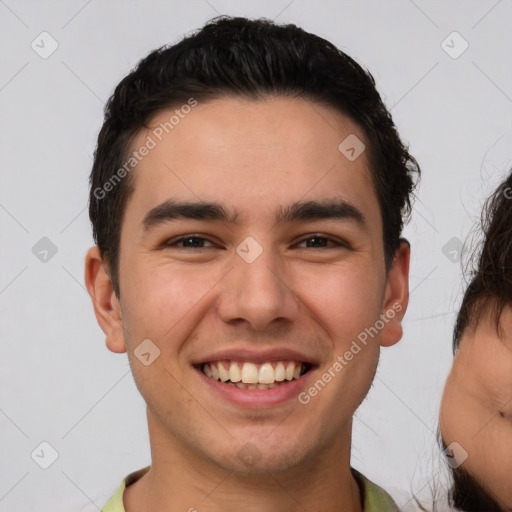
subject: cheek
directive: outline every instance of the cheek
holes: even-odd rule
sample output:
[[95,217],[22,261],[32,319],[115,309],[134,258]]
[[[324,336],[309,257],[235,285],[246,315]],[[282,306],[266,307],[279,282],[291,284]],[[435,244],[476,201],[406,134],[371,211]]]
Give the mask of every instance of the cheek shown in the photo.
[[300,298],[318,319],[335,335],[335,339],[355,338],[367,328],[374,326],[380,315],[382,306],[382,282],[369,266],[365,268],[358,266],[352,265],[342,264],[319,269],[315,272],[305,271],[300,277]]
[[125,280],[128,284],[123,302],[124,309],[123,314],[123,322],[129,326],[131,335],[142,336],[162,340],[174,337],[173,333],[178,331],[191,322],[186,320],[195,316],[196,311],[201,309],[201,304],[208,300],[208,292],[212,290],[221,277],[217,272],[206,274],[181,268],[177,269],[172,267],[170,263],[154,265],[148,264],[138,266],[134,261]]
[[369,268],[361,269],[349,265],[345,268],[332,269],[316,275],[316,280],[309,277],[302,284],[302,296],[316,323],[320,324],[327,335],[332,350],[331,360],[327,363],[323,374],[319,378],[325,377],[329,379],[329,368],[332,377],[331,400],[337,404],[334,409],[340,417],[344,417],[358,405],[367,393],[373,379],[378,360],[380,348],[380,324],[376,326],[382,308],[382,283]]

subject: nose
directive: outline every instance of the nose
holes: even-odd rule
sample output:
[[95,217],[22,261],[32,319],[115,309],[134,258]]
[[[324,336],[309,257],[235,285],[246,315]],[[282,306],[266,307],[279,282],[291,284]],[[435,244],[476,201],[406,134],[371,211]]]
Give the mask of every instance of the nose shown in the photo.
[[300,303],[292,289],[293,285],[290,274],[286,269],[285,262],[279,261],[278,255],[273,254],[271,250],[263,250],[259,257],[251,262],[247,262],[237,254],[234,258],[234,267],[226,276],[217,304],[217,312],[223,322],[231,324],[246,324],[256,331],[264,331],[272,324],[291,322],[297,319],[300,311]]

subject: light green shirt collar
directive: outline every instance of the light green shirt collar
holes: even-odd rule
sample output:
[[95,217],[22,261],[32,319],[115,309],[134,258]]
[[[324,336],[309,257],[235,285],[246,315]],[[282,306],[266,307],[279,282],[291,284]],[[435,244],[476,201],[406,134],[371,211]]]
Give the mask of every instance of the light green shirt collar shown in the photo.
[[[363,493],[364,498],[364,512],[399,512],[398,508],[389,494],[355,470],[351,469]],[[102,510],[102,512],[125,512],[123,501],[123,496],[125,488],[139,479],[149,470],[149,466],[128,475],[117,489],[115,493]]]

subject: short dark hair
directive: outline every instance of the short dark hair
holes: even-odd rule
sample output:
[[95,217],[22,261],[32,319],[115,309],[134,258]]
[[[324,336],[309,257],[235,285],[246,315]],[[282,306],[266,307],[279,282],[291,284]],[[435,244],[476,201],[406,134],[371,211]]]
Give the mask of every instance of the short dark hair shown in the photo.
[[391,116],[376,90],[372,75],[331,43],[292,24],[280,25],[265,19],[254,20],[221,16],[210,21],[203,28],[172,46],[164,46],[150,53],[119,84],[106,104],[104,123],[99,134],[90,181],[89,215],[92,223],[94,238],[108,267],[116,295],[120,294],[118,271],[120,233],[125,205],[133,189],[133,175],[119,181],[117,173],[126,161],[130,145],[137,134],[161,110],[186,103],[192,98],[197,101],[236,96],[259,100],[272,95],[303,98],[335,108],[352,118],[365,132],[372,177],[383,220],[383,241],[386,269],[390,267],[395,253],[400,244],[400,234],[411,210],[410,197],[421,169],[400,139]]
[[499,334],[501,314],[506,305],[512,305],[512,172],[499,185],[485,202],[481,217],[481,231],[484,238],[483,243],[477,243],[470,252],[470,258],[468,264],[469,284],[464,294],[456,321],[453,336],[453,352],[457,350],[464,331],[469,327],[475,327],[484,312],[489,311]]

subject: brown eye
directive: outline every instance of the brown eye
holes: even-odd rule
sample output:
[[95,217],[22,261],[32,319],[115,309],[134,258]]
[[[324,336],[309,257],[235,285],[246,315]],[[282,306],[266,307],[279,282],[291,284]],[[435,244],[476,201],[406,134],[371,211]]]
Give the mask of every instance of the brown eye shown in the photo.
[[210,246],[206,245],[205,247],[205,243],[214,246],[212,242],[211,242],[205,238],[193,235],[185,235],[187,236],[182,236],[176,239],[170,240],[165,243],[164,247],[192,248],[190,249],[199,248],[205,248]]
[[348,245],[336,239],[329,237],[318,235],[313,235],[303,239],[296,245],[299,246],[306,242],[305,248],[329,248],[344,247],[348,247]]

